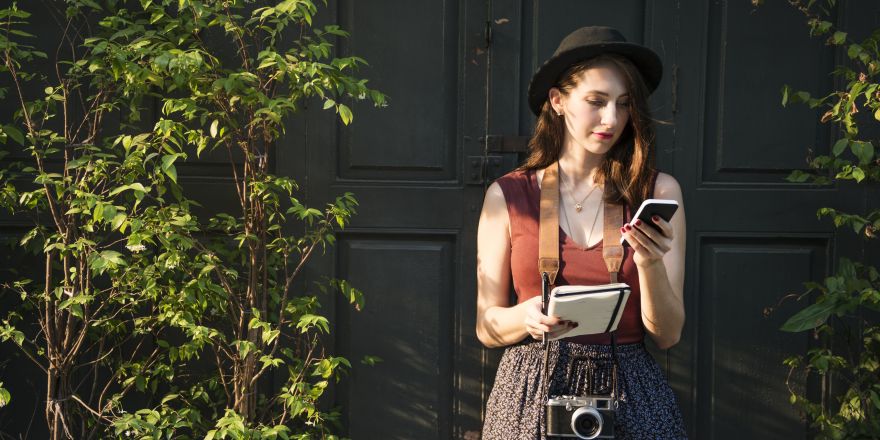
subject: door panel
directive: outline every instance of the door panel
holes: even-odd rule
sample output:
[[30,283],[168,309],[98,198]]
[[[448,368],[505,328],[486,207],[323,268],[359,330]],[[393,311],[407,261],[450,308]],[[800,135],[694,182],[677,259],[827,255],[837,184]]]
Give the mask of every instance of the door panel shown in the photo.
[[[780,361],[780,353],[806,351],[809,345],[804,335],[781,332],[777,330],[796,309],[791,300],[778,307],[767,300],[786,292],[798,292],[801,282],[824,272],[830,237],[786,238],[771,236],[714,236],[700,235],[699,266],[701,290],[695,319],[698,330],[697,365],[701,385],[708,387],[698,394],[698,432],[710,438],[746,438],[777,439],[805,438],[804,426],[796,410],[783,399],[789,393],[784,380],[789,370]],[[794,381],[793,385],[802,389],[802,385]]]
[[802,14],[783,2],[768,2],[754,13],[750,2],[710,2],[707,14],[705,85],[706,89],[704,117],[705,121],[701,183],[726,182],[738,185],[761,182],[762,186],[788,184],[781,179],[792,169],[803,167],[808,148],[816,154],[827,154],[831,132],[828,125],[814,123],[820,116],[819,109],[811,109],[803,104],[782,108],[780,89],[784,83],[818,96],[832,87],[831,77],[827,75],[834,67],[833,50],[819,39],[809,39],[803,27]]
[[[328,302],[334,332],[330,348],[354,362],[353,372],[338,385],[334,399],[343,409],[343,424],[352,438],[433,439],[459,438],[479,432],[481,403],[480,354],[474,332],[475,304],[475,234],[483,187],[466,185],[463,180],[468,158],[481,155],[478,139],[483,131],[485,63],[475,49],[485,46],[486,1],[377,2],[331,1],[327,21],[334,18],[353,35],[339,46],[340,55],[364,57],[371,65],[358,71],[374,87],[389,95],[389,107],[379,109],[355,103],[353,124],[343,127],[334,114],[311,105],[305,121],[290,126],[287,145],[303,145],[305,162],[297,165],[293,155],[279,161],[279,166],[301,174],[310,203],[320,204],[347,190],[353,192],[360,204],[351,226],[340,233],[336,246],[309,266],[311,277],[333,276],[346,279],[365,293],[365,309],[355,312],[343,298]],[[359,363],[366,354],[384,359],[370,368]]]
[[448,294],[455,278],[452,252],[455,248],[455,234],[409,231],[400,234],[345,233],[338,244],[340,275],[368,293],[367,305],[361,312],[351,311],[343,298],[338,298],[337,348],[356,362],[368,355],[381,357],[382,362],[371,368],[357,365],[339,396],[346,402],[351,433],[369,433],[368,438],[448,438],[451,418],[452,380],[453,302]]
[[389,96],[389,107],[378,109],[368,104],[354,105],[355,124],[340,130],[338,174],[341,179],[374,180],[408,180],[431,181],[456,179],[457,94],[458,82],[456,57],[459,31],[458,6],[452,1],[420,2],[395,0],[374,4],[350,1],[339,3],[338,14],[341,26],[352,33],[352,38],[342,43],[342,50],[366,59],[371,65],[359,71],[369,81],[369,85]]

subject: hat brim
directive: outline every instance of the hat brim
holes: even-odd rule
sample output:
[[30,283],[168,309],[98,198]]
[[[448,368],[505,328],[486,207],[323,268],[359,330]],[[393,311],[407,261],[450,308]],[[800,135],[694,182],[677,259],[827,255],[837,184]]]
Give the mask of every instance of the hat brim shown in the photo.
[[626,57],[631,60],[641,74],[650,93],[657,89],[662,78],[662,63],[658,55],[650,49],[637,44],[626,42],[609,42],[592,45],[584,45],[555,55],[542,65],[532,77],[528,91],[528,103],[530,108],[535,115],[539,115],[544,102],[548,99],[549,90],[555,86],[560,76],[572,65],[581,61],[606,53],[615,53]]

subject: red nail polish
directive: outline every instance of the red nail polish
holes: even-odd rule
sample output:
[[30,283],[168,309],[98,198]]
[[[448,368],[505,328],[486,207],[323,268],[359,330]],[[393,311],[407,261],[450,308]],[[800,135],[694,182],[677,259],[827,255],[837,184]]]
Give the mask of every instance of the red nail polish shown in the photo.
[[657,215],[653,215],[655,216],[652,216],[652,220],[655,222],[659,222],[659,217]]
[[637,227],[638,226],[641,226],[642,222],[641,221],[637,219],[635,223]]
[[626,225],[625,227],[627,232],[628,231],[629,231],[633,228],[629,225]]
[[621,227],[620,230],[623,234],[624,231],[625,233],[626,231],[625,227]]

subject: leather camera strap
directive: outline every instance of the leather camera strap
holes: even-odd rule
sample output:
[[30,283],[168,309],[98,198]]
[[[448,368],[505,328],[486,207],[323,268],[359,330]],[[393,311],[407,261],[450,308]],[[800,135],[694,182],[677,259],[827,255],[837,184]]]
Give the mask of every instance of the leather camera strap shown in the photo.
[[539,245],[539,254],[538,263],[539,275],[546,273],[549,278],[549,285],[555,285],[555,279],[559,269],[559,188],[558,161],[545,168],[541,184],[540,202]]
[[[538,263],[539,275],[547,273],[550,285],[554,285],[559,269],[559,186],[558,161],[545,168],[541,183],[539,233],[539,250]],[[603,256],[610,278],[610,283],[617,283],[619,270],[624,256],[624,250],[620,242],[621,233],[619,229],[623,224],[623,205],[604,202],[603,231]]]

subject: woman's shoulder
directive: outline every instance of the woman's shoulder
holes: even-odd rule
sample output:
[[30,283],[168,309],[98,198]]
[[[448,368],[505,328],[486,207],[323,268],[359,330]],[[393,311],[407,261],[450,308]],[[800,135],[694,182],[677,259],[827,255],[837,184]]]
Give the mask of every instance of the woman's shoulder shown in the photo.
[[518,169],[509,172],[495,180],[493,184],[498,186],[505,194],[512,195],[528,192],[531,184],[531,174],[534,171]]
[[674,199],[680,202],[682,201],[682,193],[681,188],[677,180],[672,175],[658,171],[657,174],[654,187],[653,198],[666,199]]
[[531,170],[517,169],[507,173],[494,181],[497,182],[510,183],[515,182],[529,182],[529,173],[532,172]]

